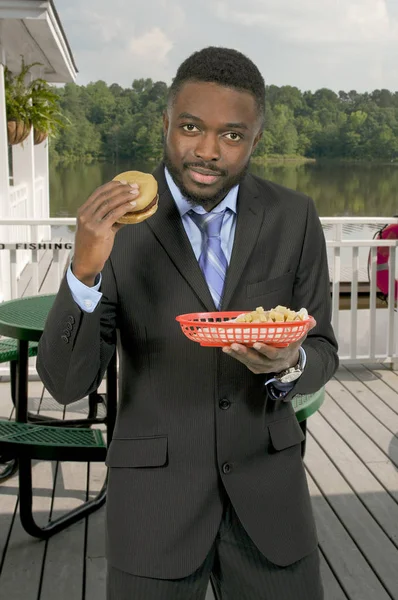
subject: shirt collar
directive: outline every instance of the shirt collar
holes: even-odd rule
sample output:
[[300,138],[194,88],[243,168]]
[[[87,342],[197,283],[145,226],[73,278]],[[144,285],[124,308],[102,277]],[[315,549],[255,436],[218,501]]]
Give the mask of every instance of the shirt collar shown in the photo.
[[[166,166],[165,168],[165,176],[167,183],[176,205],[181,217],[182,217],[187,213],[192,210],[200,214],[204,214],[206,212],[204,208],[200,206],[193,206],[190,202],[186,200],[172,178]],[[214,212],[221,212],[228,208],[229,209],[236,214],[237,212],[237,198],[239,189],[239,185],[236,185],[230,190],[225,198],[215,207]]]

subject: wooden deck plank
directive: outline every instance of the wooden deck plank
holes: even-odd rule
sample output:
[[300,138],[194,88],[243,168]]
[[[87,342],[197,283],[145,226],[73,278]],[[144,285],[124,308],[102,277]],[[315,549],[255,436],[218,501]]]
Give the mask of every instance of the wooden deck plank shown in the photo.
[[347,596],[343,590],[328,564],[322,552],[320,552],[320,564],[321,576],[323,584],[325,596],[324,600],[347,600]]
[[[84,557],[86,524],[84,519],[48,539],[47,545],[46,559],[44,567],[40,600],[54,600],[54,589],[57,589],[57,600],[83,600],[84,580]],[[88,468],[87,463],[69,462],[59,462],[58,466],[53,505],[52,519],[56,518],[82,504],[87,499],[88,477]],[[65,408],[65,419],[82,418],[81,412],[72,405]]]
[[[38,293],[41,294],[55,293],[58,288],[58,270],[62,274],[68,261],[68,258],[70,254],[70,250],[59,250],[59,266],[53,261],[53,250],[44,250],[39,252],[38,274],[39,284],[39,291],[34,290],[33,269],[32,264],[26,265],[18,281],[18,294],[20,297],[34,295]],[[61,242],[63,238],[58,238],[51,241],[54,242]]]
[[[344,413],[336,402],[327,394],[326,399],[319,413],[325,420],[340,436],[355,455],[364,463],[374,476],[388,492],[397,503],[398,501],[398,471],[395,465],[391,461],[380,449],[356,424],[351,418]],[[313,419],[311,418],[309,429],[312,431]]]
[[327,393],[331,396],[344,412],[350,416],[353,420],[378,446],[391,461],[398,467],[398,439],[367,410],[362,405],[351,392],[346,389],[339,381],[332,380],[327,383]]
[[[394,434],[398,431],[398,413],[391,409],[385,402],[382,394],[379,398],[364,381],[369,378],[367,369],[361,365],[352,365],[349,369],[343,366],[340,367],[335,375],[335,379],[345,386],[357,399],[361,404]],[[386,394],[389,388],[380,381],[381,387],[387,387]],[[398,395],[395,393],[395,400],[398,405]]]
[[[398,375],[376,364],[374,372],[364,367],[360,370],[349,367],[336,375],[342,378],[327,383],[327,399],[318,413],[310,419],[306,464],[321,549],[321,567],[325,590],[325,600],[398,600],[397,556],[398,528],[398,450],[390,423],[381,422],[380,415],[391,416],[388,410],[397,415],[394,402],[398,388]],[[16,600],[51,600],[105,600],[106,569],[104,508],[50,540],[45,554],[46,544],[32,539],[21,528],[18,515],[13,524],[18,485],[15,477],[0,485],[0,556],[12,524],[10,541],[0,579],[0,597]],[[54,508],[58,511],[82,501],[86,491],[84,474],[87,465],[79,463],[77,472],[73,463],[62,463]],[[34,466],[35,504],[39,522],[47,520],[52,492],[54,464],[41,462]],[[30,382],[30,410],[44,412],[50,416],[60,416],[63,409],[46,392],[42,398],[40,382]],[[93,495],[101,486],[106,471],[103,464],[92,463],[90,467],[89,494]],[[10,415],[9,382],[0,384],[0,415]],[[68,409],[80,418],[87,413],[87,400],[73,403]],[[206,600],[214,600],[209,587]],[[41,574],[43,578],[40,598],[39,594]]]
[[312,478],[324,495],[346,529],[355,540],[364,556],[386,587],[393,598],[398,600],[398,549],[385,534],[364,506],[327,456],[309,433],[307,442],[308,454],[306,461],[306,467]]
[[307,474],[308,483],[312,499],[313,507],[321,550],[333,568],[340,584],[350,600],[391,600],[391,596],[386,591],[351,537],[334,512],[311,476]]
[[[363,366],[363,370],[361,374],[361,381],[380,398],[395,412],[398,414],[398,373],[379,364],[370,363]],[[351,366],[347,365],[347,369],[351,370]]]
[[[105,540],[105,507],[103,507],[88,517],[87,529],[86,564],[86,588],[85,600],[105,600],[106,590],[106,571],[107,567],[106,563]],[[92,499],[101,489],[106,473],[106,468],[103,464],[97,463],[90,463],[89,491],[89,495]]]
[[[45,556],[46,543],[29,536],[22,528],[18,512],[15,518],[0,580],[1,590],[5,598],[11,598],[17,600],[37,600],[40,589],[42,569]],[[34,488],[33,505],[33,510],[36,521],[40,525],[44,525],[49,519],[53,494],[55,462],[34,462],[32,475]],[[51,416],[45,409],[45,404],[42,403],[43,385],[39,382],[29,382],[29,411],[34,412],[39,412],[44,415]],[[18,477],[15,476],[0,487],[0,495],[3,485],[13,483],[13,493],[16,499],[18,492]],[[1,384],[7,386],[10,384]]]
[[[390,540],[398,547],[398,505],[374,476],[370,470],[350,448],[345,442],[332,428],[320,414],[314,414],[311,419],[310,433],[325,454],[340,474],[354,491]],[[332,478],[328,484],[329,489],[336,484]],[[313,460],[314,452],[309,455],[309,465]],[[328,466],[327,476],[330,477],[330,470]],[[321,461],[325,464],[325,458]],[[398,481],[398,472],[396,480]],[[318,459],[318,463],[322,462]]]
[[[17,287],[19,297],[32,295],[36,293],[33,286],[33,264],[27,263],[18,280]],[[51,264],[53,255],[52,251],[46,250],[38,251],[39,260],[38,265],[38,269],[39,289],[46,276],[48,269]]]

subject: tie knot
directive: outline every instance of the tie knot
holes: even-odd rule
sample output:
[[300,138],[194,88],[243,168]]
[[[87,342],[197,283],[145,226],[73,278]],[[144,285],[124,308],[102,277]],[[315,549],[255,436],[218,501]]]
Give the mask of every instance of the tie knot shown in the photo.
[[207,237],[220,237],[220,235],[223,219],[225,211],[214,213],[199,214],[194,211],[190,211],[189,215],[195,223]]

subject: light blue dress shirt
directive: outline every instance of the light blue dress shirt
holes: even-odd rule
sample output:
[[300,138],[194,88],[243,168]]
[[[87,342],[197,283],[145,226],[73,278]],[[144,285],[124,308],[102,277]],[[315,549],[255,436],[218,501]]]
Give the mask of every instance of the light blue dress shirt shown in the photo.
[[[200,229],[189,216],[188,212],[192,210],[203,215],[206,211],[202,206],[194,206],[183,197],[167,169],[165,167],[165,175],[167,183],[181,217],[183,225],[196,257],[198,261],[202,250],[203,239]],[[212,211],[219,212],[225,211],[221,229],[221,246],[229,265],[230,262],[236,229],[237,203],[239,184],[232,188],[224,199]],[[100,273],[98,281],[93,287],[88,287],[75,277],[69,265],[66,277],[73,299],[83,311],[93,313],[102,296],[100,289],[102,278]],[[276,398],[284,396],[294,387],[294,383],[284,384],[274,380],[268,380],[271,395]],[[300,348],[304,365],[306,361],[305,351]],[[279,394],[274,392],[273,388],[280,390]]]

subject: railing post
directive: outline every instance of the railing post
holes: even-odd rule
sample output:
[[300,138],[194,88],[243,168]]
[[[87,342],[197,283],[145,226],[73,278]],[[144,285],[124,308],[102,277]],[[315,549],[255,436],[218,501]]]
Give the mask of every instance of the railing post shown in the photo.
[[370,278],[371,282],[370,289],[369,314],[369,354],[370,358],[375,358],[376,326],[376,284],[377,262],[377,246],[371,246],[370,257],[371,257],[370,272]]
[[390,247],[389,256],[389,280],[388,303],[388,320],[387,343],[387,355],[390,360],[394,369],[396,366],[394,362],[395,352],[395,308],[396,304],[395,291],[395,287],[396,251],[397,245],[393,247]]
[[352,248],[352,270],[351,293],[351,331],[350,354],[351,359],[355,359],[357,355],[357,328],[358,306],[358,283],[359,261],[359,249],[357,245]]
[[33,295],[37,295],[39,292],[39,288],[40,284],[39,279],[39,256],[38,250],[32,250],[32,268],[33,272],[32,275],[33,291]]
[[18,297],[18,291],[17,286],[18,288],[17,271],[17,250],[10,250],[10,279],[11,295],[11,299],[14,299]]
[[340,246],[333,245],[333,271],[332,294],[332,325],[337,338],[339,334],[339,314],[340,292],[341,269],[340,254]]

